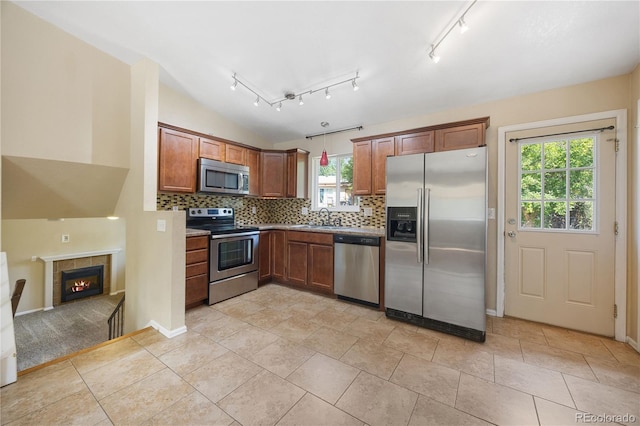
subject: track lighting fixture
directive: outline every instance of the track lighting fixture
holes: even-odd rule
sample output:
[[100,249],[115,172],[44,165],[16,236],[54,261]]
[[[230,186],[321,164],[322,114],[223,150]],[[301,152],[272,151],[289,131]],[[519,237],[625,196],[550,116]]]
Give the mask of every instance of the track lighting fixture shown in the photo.
[[268,101],[257,92],[249,87],[240,80],[235,73],[232,75],[233,81],[230,88],[234,91],[239,84],[256,96],[256,100],[254,101],[254,105],[257,106],[261,100],[265,103],[272,107],[276,107],[277,112],[282,110],[282,102],[288,100],[295,100],[297,97],[299,105],[304,105],[303,95],[310,95],[320,91],[324,91],[326,100],[331,98],[330,88],[348,83],[350,82],[354,91],[360,90],[356,80],[360,78],[358,72],[356,72],[355,76],[317,89],[308,90],[300,93],[286,92],[283,98],[272,101],[273,102]]
[[450,24],[443,36],[442,36],[431,44],[430,52],[428,56],[434,63],[438,63],[440,60],[440,56],[436,54],[436,50],[439,46],[446,38],[456,26],[460,26],[460,34],[465,33],[469,28],[466,23],[464,19],[467,13],[471,8],[478,0],[473,0],[464,10],[461,15],[457,19],[453,21],[453,24]]

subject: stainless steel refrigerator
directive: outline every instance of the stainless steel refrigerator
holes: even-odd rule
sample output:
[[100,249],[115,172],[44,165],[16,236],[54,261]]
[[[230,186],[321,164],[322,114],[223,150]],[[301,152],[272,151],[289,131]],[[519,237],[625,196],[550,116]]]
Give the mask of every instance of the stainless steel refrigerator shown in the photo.
[[486,328],[485,307],[485,272],[487,192],[487,164],[486,147],[392,157],[387,157],[385,273],[385,306],[386,316],[477,341],[484,341]]

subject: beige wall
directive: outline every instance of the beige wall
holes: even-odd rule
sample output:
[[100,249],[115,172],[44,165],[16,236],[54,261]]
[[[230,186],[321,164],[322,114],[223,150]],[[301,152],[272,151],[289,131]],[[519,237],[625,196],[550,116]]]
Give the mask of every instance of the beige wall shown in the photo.
[[[486,116],[490,116],[490,126],[487,132],[487,139],[489,162],[489,207],[497,208],[497,150],[498,128],[504,126],[603,111],[628,108],[629,75],[626,75],[603,80],[507,99],[430,114],[405,118],[401,120],[373,125],[365,125],[363,130],[336,134],[327,139],[327,151],[331,154],[347,153],[352,151],[351,138],[373,135]],[[495,220],[489,220],[488,235],[486,302],[487,309],[496,310],[497,256],[497,228]],[[297,147],[309,150],[311,157],[320,155],[322,148],[322,141],[302,139],[275,144],[275,148],[282,149]]]
[[638,102],[640,102],[640,65],[630,74],[629,111],[628,120],[630,132],[628,147],[628,174],[629,178],[628,195],[628,260],[628,273],[627,334],[640,346],[639,292],[640,284],[640,156],[640,138]]
[[226,119],[219,114],[207,109],[202,105],[187,96],[161,84],[160,88],[159,121],[168,124],[230,140],[236,142],[253,146],[264,149],[273,149],[272,144],[266,141],[258,135]]

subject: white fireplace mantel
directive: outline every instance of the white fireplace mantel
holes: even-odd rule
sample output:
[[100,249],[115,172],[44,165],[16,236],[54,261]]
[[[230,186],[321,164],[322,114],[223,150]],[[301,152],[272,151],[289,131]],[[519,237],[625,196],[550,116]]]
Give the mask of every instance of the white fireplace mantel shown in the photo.
[[105,255],[111,255],[111,263],[110,288],[113,290],[115,286],[117,271],[117,259],[114,255],[121,251],[121,249],[109,249],[97,251],[74,253],[37,257],[45,263],[44,282],[44,310],[49,310],[53,309],[53,283],[54,279],[53,274],[53,262],[57,261],[89,257]]

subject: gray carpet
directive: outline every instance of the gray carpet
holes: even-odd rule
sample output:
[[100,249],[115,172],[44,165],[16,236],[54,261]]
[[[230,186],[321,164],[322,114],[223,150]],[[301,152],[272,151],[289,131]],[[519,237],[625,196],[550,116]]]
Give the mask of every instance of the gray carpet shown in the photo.
[[18,372],[26,369],[101,343],[108,340],[108,329],[107,320],[124,294],[119,294],[111,296],[107,295],[74,302],[59,306],[47,311],[40,311],[14,317],[14,324],[17,353]]

